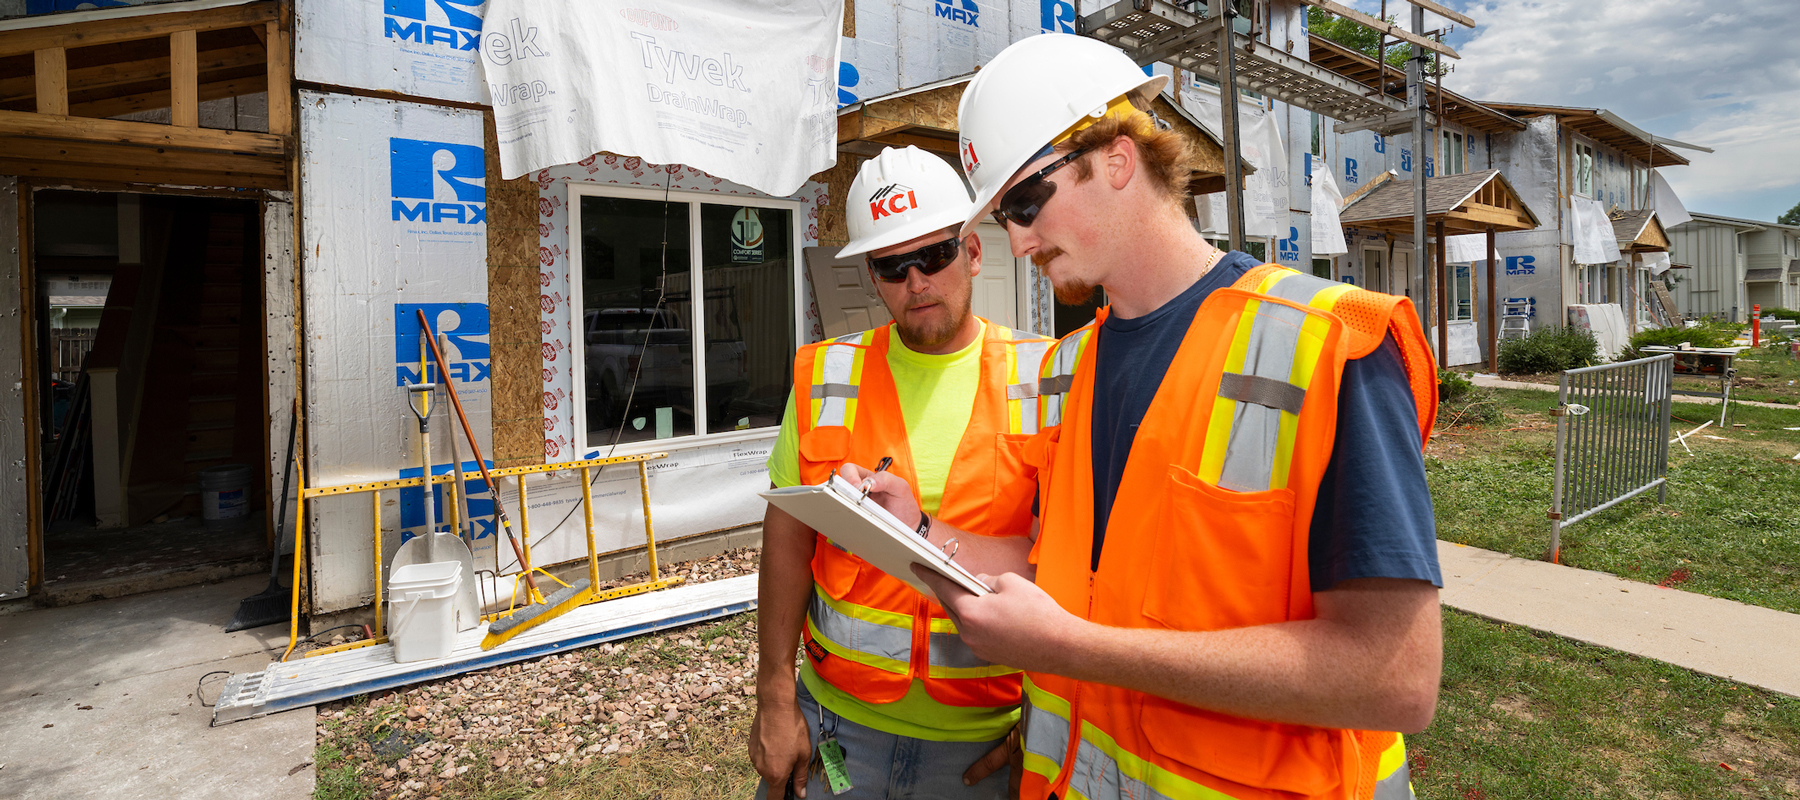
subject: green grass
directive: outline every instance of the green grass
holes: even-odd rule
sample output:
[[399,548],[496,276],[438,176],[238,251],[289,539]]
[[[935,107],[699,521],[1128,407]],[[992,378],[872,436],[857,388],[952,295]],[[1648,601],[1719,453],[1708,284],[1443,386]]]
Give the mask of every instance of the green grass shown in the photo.
[[[1785,342],[1773,347],[1765,343],[1765,347],[1744,350],[1733,362],[1738,371],[1738,385],[1732,389],[1732,399],[1787,404],[1800,403],[1800,361],[1789,357]],[[1718,380],[1704,380],[1681,378],[1676,381],[1676,388],[1718,392]]]
[[329,743],[315,747],[314,768],[316,774],[314,796],[315,800],[361,800],[372,796],[371,790],[361,782],[359,766],[347,760],[337,747]]
[[1407,739],[1414,786],[1421,800],[1500,800],[1504,798],[1800,798],[1800,701],[1634,656],[1480,618],[1446,609],[1444,671],[1436,717],[1428,730]]
[[[1667,504],[1658,504],[1653,491],[1563,529],[1561,557],[1564,564],[1800,614],[1800,522],[1794,507],[1800,491],[1800,432],[1782,430],[1800,426],[1800,410],[1734,407],[1733,419],[1746,427],[1710,428],[1688,438],[1693,455],[1671,444]],[[1479,415],[1460,412],[1476,401],[1498,406],[1501,418],[1490,424],[1442,429],[1427,453],[1427,479],[1431,483],[1441,539],[1527,558],[1540,558],[1549,546],[1549,524],[1545,515],[1550,506],[1554,460],[1553,394],[1529,390],[1483,390],[1442,408],[1442,424]],[[1674,431],[1686,431],[1717,415],[1717,407],[1676,403]]]

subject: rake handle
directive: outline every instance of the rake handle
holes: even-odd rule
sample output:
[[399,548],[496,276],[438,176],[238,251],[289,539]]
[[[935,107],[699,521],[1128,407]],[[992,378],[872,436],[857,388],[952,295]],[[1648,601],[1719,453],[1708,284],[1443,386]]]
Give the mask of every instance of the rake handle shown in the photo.
[[415,309],[421,328],[421,336],[427,343],[440,374],[440,381],[446,388],[477,465],[488,488],[503,529],[521,567],[525,582],[533,595],[541,596],[531,575],[531,568],[518,541],[513,534],[510,519],[504,507],[499,490],[489,471],[467,419],[454,385],[423,309]]

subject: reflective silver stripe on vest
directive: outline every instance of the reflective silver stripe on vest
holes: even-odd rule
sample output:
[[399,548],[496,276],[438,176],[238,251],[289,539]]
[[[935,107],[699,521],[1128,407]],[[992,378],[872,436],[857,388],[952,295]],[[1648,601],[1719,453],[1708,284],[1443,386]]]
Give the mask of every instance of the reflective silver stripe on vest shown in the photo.
[[1267,407],[1285,411],[1297,415],[1303,407],[1305,391],[1285,381],[1280,381],[1253,375],[1245,375],[1233,373],[1223,373],[1218,396],[1244,402],[1254,403]]
[[931,632],[929,636],[929,662],[931,666],[951,668],[977,668],[991,666],[991,662],[979,658],[968,647],[959,634],[946,632]]
[[[1307,312],[1275,303],[1258,303],[1241,374],[1227,373],[1221,380],[1219,396],[1237,402],[1218,486],[1242,493],[1270,489],[1280,430],[1282,412],[1297,415],[1304,402],[1305,390],[1290,383],[1294,360]],[[1319,293],[1339,283],[1298,272],[1288,271],[1268,289],[1267,295],[1305,306]]]
[[812,386],[811,395],[813,399],[819,399],[835,397],[848,398],[856,398],[859,394],[859,387],[855,385],[831,383]]
[[858,348],[847,344],[824,345],[824,352],[815,357],[823,359],[822,380],[811,387],[811,397],[820,400],[819,410],[813,427],[841,426],[846,424],[847,401],[856,397],[858,387],[851,382]]
[[1050,760],[1060,770],[1067,748],[1069,736],[1069,721],[1053,713],[1036,709],[1027,693],[1023,698],[1024,737],[1023,742],[1024,750]]
[[1089,325],[1057,343],[1039,380],[1039,401],[1042,406],[1043,428],[1060,425],[1062,409],[1068,392],[1071,388],[1083,346],[1093,334],[1094,328]]
[[809,608],[809,615],[817,632],[834,644],[853,651],[906,664],[910,663],[912,630],[873,623],[847,616],[826,603],[816,587]]
[[1115,760],[1099,748],[1084,739],[1078,745],[1074,767],[1071,771],[1068,786],[1071,793],[1077,793],[1091,800],[1173,800],[1140,780],[1121,773]]
[[1321,291],[1340,284],[1334,281],[1303,273],[1292,272],[1272,286],[1266,294],[1302,305],[1308,305],[1313,297]]
[[[1074,766],[1070,773],[1068,788],[1070,794],[1093,800],[1171,800],[1166,796],[1139,780],[1121,773],[1115,760],[1095,745],[1083,739],[1077,746]],[[1024,699],[1024,751],[1050,760],[1060,771],[1070,737],[1070,723],[1058,715],[1036,709],[1027,695]]]
[[1402,761],[1401,765],[1393,774],[1377,782],[1372,796],[1373,800],[1416,800],[1410,782],[1410,770],[1406,762]]
[[[1218,486],[1238,493],[1269,490],[1277,449],[1282,409],[1251,402],[1239,402],[1235,409]],[[1257,303],[1246,349],[1242,374],[1287,384],[1291,374],[1295,352],[1307,314],[1299,309],[1275,303]],[[1231,398],[1223,392],[1223,381],[1220,396]]]
[[[1035,336],[1027,332],[1014,331],[1014,357],[1017,382],[1009,384],[1007,388],[1008,401],[1018,401],[1018,418],[1021,426],[1018,433],[1031,434],[1038,431],[1040,392],[1038,376],[1043,358],[1056,341]],[[1017,341],[1023,338],[1036,338],[1032,341]]]

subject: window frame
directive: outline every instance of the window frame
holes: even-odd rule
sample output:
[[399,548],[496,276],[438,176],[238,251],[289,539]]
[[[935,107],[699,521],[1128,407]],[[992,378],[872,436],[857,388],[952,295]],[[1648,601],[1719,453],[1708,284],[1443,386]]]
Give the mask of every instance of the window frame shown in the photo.
[[[1571,190],[1573,194],[1592,199],[1595,195],[1597,165],[1597,155],[1594,145],[1577,139],[1573,143],[1573,173]],[[1581,160],[1585,151],[1587,160],[1585,174]]]
[[1437,165],[1439,175],[1444,176],[1465,174],[1467,170],[1466,158],[1469,139],[1462,132],[1443,127],[1440,131],[1441,142],[1439,150],[1441,163]]
[[606,450],[609,457],[732,443],[778,436],[779,426],[711,432],[705,371],[706,353],[701,207],[706,204],[782,209],[790,212],[792,311],[792,331],[796,348],[806,344],[804,291],[806,202],[763,195],[746,195],[661,189],[566,181],[565,199],[569,209],[568,253],[571,266],[568,296],[571,350],[579,350],[580,371],[572,371],[571,379],[578,453],[601,447],[587,442],[586,356],[582,270],[581,197],[600,197],[686,204],[689,215],[689,293],[700,302],[690,303],[691,346],[694,384],[695,433],[667,438],[620,443]]

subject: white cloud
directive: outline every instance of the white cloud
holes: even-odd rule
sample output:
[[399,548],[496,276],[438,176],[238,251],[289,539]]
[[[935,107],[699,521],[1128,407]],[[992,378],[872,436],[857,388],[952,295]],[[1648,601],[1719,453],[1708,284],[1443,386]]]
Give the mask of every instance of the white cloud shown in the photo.
[[[1800,199],[1800,47],[1794,46],[1797,25],[1792,5],[1751,0],[1723,0],[1699,5],[1689,0],[1585,0],[1573,3],[1536,0],[1485,0],[1456,4],[1480,24],[1458,48],[1464,57],[1447,83],[1475,99],[1607,108],[1649,132],[1715,148],[1715,155],[1682,151],[1694,164],[1663,171],[1692,209],[1771,219]],[[1751,192],[1762,198],[1754,209],[1743,205]]]

